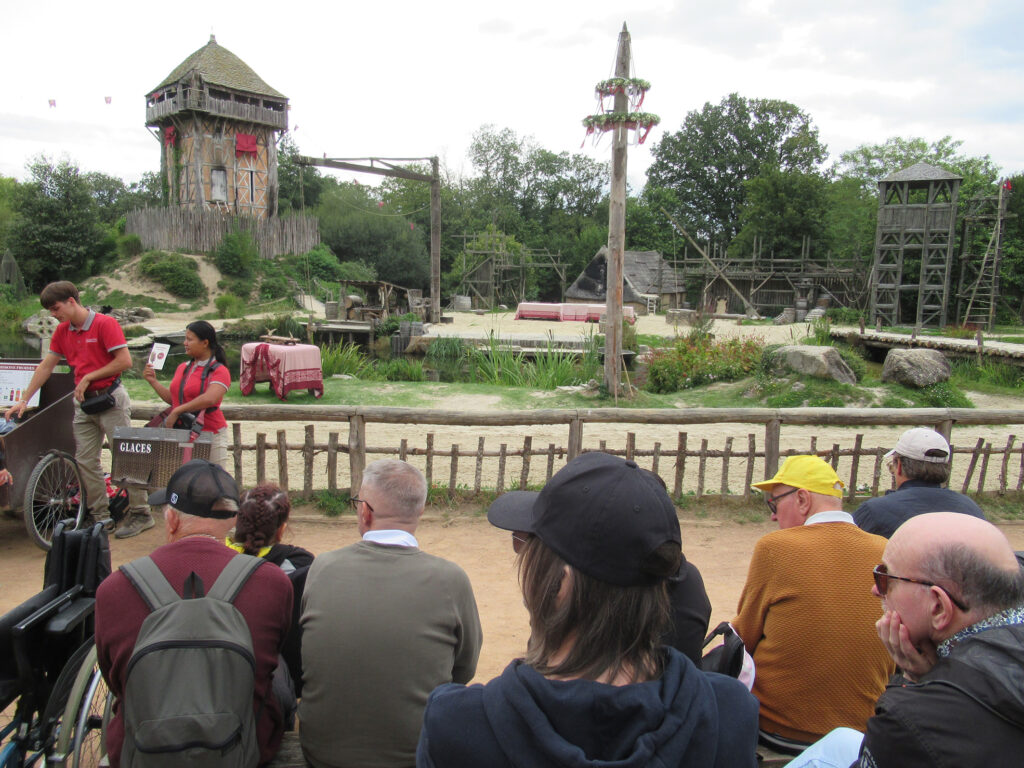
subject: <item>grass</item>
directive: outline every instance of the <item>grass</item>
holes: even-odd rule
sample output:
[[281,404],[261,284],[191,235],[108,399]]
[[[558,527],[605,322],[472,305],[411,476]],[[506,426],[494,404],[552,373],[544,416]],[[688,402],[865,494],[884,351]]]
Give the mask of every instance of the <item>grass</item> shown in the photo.
[[951,364],[951,382],[961,388],[968,388],[990,394],[1020,395],[1024,386],[1024,367],[992,361],[986,361],[980,366],[969,360],[954,360]]

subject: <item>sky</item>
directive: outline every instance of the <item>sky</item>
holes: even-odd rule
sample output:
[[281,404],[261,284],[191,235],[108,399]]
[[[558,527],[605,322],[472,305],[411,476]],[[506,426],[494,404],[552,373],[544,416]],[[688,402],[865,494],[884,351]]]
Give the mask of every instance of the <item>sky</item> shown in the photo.
[[[785,99],[809,114],[834,160],[845,151],[894,136],[960,139],[968,156],[988,155],[1006,175],[1024,170],[1024,4],[1017,0],[930,1],[922,0],[629,0],[524,0],[506,4],[459,0],[313,3],[306,0],[232,2],[11,2],[0,9],[0,175],[27,179],[26,163],[41,153],[131,181],[159,168],[159,143],[145,128],[145,96],[191,53],[206,44],[211,34],[290,101],[290,133],[303,154],[343,158],[440,156],[450,174],[470,176],[473,170],[466,156],[473,134],[485,125],[510,129],[553,152],[582,153],[601,161],[610,159],[610,141],[587,141],[580,119],[598,110],[593,85],[613,74],[617,36],[625,21],[631,34],[634,74],[653,83],[642,108],[662,117],[645,144],[629,149],[630,189],[642,187],[653,141],[679,129],[687,114],[737,91],[743,97]],[[361,183],[377,183],[380,177],[361,175]]]

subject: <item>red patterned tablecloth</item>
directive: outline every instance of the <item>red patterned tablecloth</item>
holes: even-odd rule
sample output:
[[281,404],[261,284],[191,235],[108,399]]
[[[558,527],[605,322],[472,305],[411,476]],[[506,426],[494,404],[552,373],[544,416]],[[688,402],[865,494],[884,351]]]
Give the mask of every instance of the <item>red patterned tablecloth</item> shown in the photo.
[[284,400],[290,391],[306,389],[319,399],[323,394],[323,383],[320,350],[318,346],[305,344],[285,345],[262,343],[249,343],[242,346],[240,381],[240,390],[243,395],[249,395],[257,382],[270,382],[272,390],[279,399]]

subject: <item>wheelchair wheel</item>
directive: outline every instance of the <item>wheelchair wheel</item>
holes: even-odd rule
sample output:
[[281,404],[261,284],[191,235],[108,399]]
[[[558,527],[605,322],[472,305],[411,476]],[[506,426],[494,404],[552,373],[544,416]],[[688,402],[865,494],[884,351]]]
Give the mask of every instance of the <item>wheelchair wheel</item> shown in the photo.
[[71,768],[97,768],[106,753],[104,735],[111,715],[112,697],[98,667],[95,647],[93,644],[79,667],[72,690],[67,700],[62,719],[55,750],[55,757],[62,759],[65,766]]
[[45,550],[49,550],[55,525],[62,520],[74,520],[74,525],[69,528],[78,528],[84,521],[87,507],[83,481],[76,462],[70,455],[57,451],[52,451],[41,458],[34,468],[26,485],[23,509],[25,525],[30,536],[39,547]]
[[59,673],[44,707],[39,721],[40,737],[44,752],[49,753],[48,747],[58,742],[64,727],[63,717],[68,702],[74,693],[78,682],[79,673],[85,661],[91,655],[95,658],[94,642],[91,638],[76,649]]

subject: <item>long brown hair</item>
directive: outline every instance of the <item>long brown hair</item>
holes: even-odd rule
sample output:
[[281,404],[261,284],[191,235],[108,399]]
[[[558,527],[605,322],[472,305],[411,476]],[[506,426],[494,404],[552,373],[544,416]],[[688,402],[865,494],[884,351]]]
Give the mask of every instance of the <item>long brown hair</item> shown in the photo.
[[[634,683],[659,678],[663,670],[664,658],[658,651],[660,640],[670,621],[670,610],[666,584],[662,581],[654,585],[623,587],[602,582],[570,567],[571,586],[567,599],[559,601],[558,596],[567,563],[536,536],[531,536],[519,554],[519,577],[531,624],[531,635],[524,661],[543,675],[574,677],[595,680],[602,677],[613,679],[623,671],[629,673]],[[678,544],[668,542],[650,555],[649,571],[668,577],[678,569],[681,555]],[[551,660],[568,642],[572,646],[565,658],[555,664]]]

